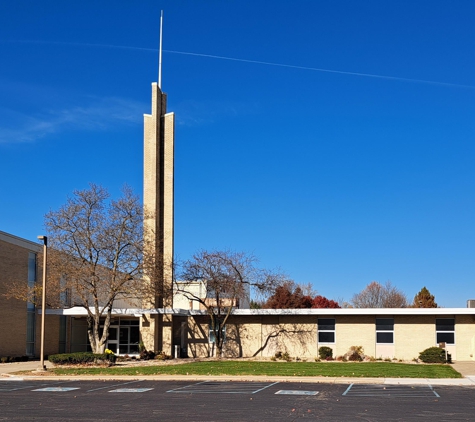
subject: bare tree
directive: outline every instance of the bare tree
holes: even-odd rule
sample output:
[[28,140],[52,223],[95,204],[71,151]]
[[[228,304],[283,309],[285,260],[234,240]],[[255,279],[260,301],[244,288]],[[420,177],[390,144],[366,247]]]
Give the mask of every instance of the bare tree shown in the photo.
[[87,331],[92,350],[96,353],[103,353],[108,334],[114,301],[129,296],[135,297],[140,294],[143,263],[143,255],[142,208],[138,199],[127,186],[123,190],[123,196],[116,201],[108,201],[109,195],[105,188],[92,184],[89,189],[74,191],[73,197],[57,211],[50,211],[44,218],[50,242],[48,268],[50,281],[61,284],[60,290],[70,292],[72,305],[85,307],[87,314]]
[[375,281],[374,281],[369,284],[359,293],[354,295],[351,300],[352,305],[356,308],[400,308],[407,307],[408,305],[407,299],[403,292],[402,292],[392,285],[390,281],[383,285]]
[[210,328],[216,347],[216,356],[221,358],[225,336],[225,329],[227,321],[235,308],[239,306],[240,301],[248,301],[252,290],[256,294],[263,294],[271,290],[278,283],[282,282],[282,276],[270,273],[257,267],[257,261],[254,256],[242,252],[222,251],[215,251],[209,252],[204,250],[197,253],[190,259],[181,264],[180,281],[175,281],[175,293],[181,294],[189,300],[199,303],[202,309],[206,310],[210,318]]

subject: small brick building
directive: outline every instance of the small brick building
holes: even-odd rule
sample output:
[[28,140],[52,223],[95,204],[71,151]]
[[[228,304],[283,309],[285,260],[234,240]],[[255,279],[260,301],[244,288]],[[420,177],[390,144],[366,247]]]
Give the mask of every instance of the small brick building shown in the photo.
[[[272,357],[278,352],[287,352],[291,357],[310,358],[317,357],[319,346],[332,347],[334,356],[344,355],[351,346],[362,346],[366,355],[378,358],[410,360],[417,357],[422,350],[443,342],[454,360],[465,361],[475,360],[475,308],[411,308],[349,309],[235,309],[225,328],[224,357]],[[7,299],[4,295],[11,282],[22,282],[26,285],[41,282],[40,245],[0,231],[0,319],[2,326],[0,333],[0,356],[39,356],[39,346],[40,314],[34,304],[15,299]],[[205,310],[195,309],[165,308],[143,309],[127,307],[127,301],[120,301],[114,310],[107,347],[120,354],[137,354],[148,323],[159,316],[170,323],[162,329],[168,330],[170,340],[164,347],[165,352],[174,356],[178,352],[179,356],[202,357],[213,356],[215,352],[209,324],[209,318]],[[46,354],[88,350],[88,343],[84,308],[46,310],[45,350]],[[177,297],[176,306],[182,304]]]

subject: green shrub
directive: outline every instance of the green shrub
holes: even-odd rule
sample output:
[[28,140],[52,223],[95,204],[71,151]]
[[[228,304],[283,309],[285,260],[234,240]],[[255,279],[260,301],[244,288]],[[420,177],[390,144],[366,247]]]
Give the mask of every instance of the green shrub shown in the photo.
[[29,357],[27,356],[19,356],[15,357],[7,356],[2,356],[4,357],[0,357],[0,363],[7,363],[20,362],[24,362],[29,361]]
[[112,353],[96,354],[89,352],[78,352],[74,353],[49,355],[48,360],[52,363],[58,365],[84,364],[99,363],[105,363],[114,364],[116,361],[116,355]]
[[435,346],[426,349],[419,354],[419,358],[422,362],[427,363],[451,363],[451,358],[449,354],[447,361],[446,359],[445,350],[441,348]]
[[319,358],[322,360],[331,360],[333,357],[333,349],[329,347],[325,346],[321,346],[318,350]]

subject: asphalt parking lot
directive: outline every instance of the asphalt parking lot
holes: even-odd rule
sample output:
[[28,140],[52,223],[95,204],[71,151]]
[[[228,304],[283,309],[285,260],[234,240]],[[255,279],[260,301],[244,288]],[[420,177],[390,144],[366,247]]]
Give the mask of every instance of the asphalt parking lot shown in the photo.
[[475,387],[403,385],[320,384],[267,382],[221,382],[211,381],[197,382],[141,380],[125,381],[46,381],[19,380],[15,381],[0,381],[0,420],[15,421],[207,421],[288,421],[311,420],[338,421],[418,421],[432,417],[439,421],[469,421],[475,418]]

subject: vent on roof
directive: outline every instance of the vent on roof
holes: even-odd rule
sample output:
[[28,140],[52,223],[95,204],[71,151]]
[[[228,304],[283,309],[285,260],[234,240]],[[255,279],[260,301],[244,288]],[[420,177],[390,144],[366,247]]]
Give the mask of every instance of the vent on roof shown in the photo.
[[467,300],[467,308],[475,308],[475,300]]

